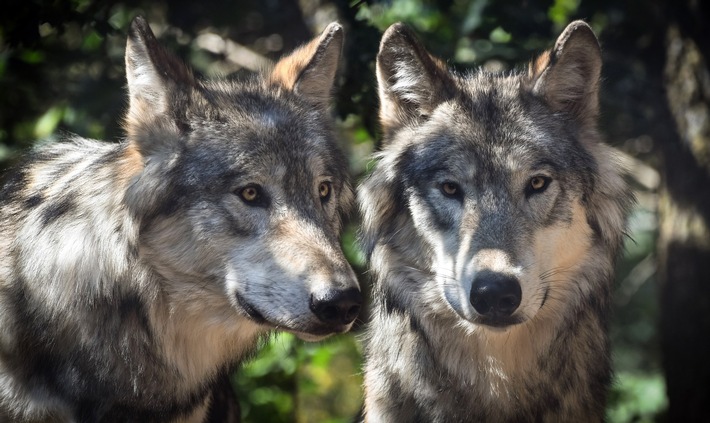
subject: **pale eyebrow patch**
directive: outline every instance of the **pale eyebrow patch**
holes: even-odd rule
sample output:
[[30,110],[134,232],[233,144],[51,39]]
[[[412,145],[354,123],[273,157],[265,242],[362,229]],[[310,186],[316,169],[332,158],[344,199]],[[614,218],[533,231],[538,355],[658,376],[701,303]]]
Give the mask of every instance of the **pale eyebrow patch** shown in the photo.
[[306,166],[313,178],[318,181],[325,180],[333,182],[337,175],[341,173],[334,166],[334,164],[330,164],[319,154],[313,154],[308,157],[308,162]]
[[561,167],[554,162],[545,158],[544,160],[540,160],[534,163],[531,167],[531,171],[550,171],[556,173],[560,171]]

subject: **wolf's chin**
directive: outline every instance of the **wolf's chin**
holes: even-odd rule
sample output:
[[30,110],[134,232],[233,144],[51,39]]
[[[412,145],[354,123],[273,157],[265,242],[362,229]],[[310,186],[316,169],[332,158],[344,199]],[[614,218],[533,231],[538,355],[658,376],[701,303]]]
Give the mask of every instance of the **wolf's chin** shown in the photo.
[[305,332],[296,331],[292,330],[286,330],[293,334],[300,339],[307,342],[317,342],[325,339],[331,336],[334,333],[324,334],[325,335],[318,334],[318,335]]
[[309,342],[314,342],[322,340],[336,334],[345,333],[349,331],[352,325],[333,326],[321,325],[316,326],[309,326],[297,328],[282,327],[278,328],[293,334],[302,340]]

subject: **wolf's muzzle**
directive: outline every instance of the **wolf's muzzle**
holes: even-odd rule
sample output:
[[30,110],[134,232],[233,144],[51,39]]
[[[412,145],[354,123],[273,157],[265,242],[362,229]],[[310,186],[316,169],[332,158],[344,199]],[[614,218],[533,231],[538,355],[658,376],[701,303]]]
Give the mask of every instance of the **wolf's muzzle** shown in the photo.
[[522,296],[522,292],[519,281],[515,278],[506,274],[488,271],[482,271],[475,276],[472,287],[470,297],[471,304],[478,313],[485,318],[489,318],[494,320],[508,318],[516,311],[521,302]]
[[353,322],[359,314],[362,302],[362,296],[360,290],[356,288],[350,288],[345,290],[329,289],[325,289],[311,294],[309,306],[312,312],[324,323],[334,326],[347,325]]

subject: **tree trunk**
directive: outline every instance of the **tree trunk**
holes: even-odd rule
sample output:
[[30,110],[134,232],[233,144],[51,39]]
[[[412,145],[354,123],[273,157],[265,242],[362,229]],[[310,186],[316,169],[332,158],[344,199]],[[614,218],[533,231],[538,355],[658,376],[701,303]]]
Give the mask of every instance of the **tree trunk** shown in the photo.
[[666,30],[665,86],[668,106],[677,134],[661,141],[664,181],[659,204],[660,223],[658,240],[661,287],[661,345],[669,402],[668,421],[707,421],[710,402],[710,288],[710,77],[707,46],[699,25],[704,19],[698,2],[677,5],[674,22]]

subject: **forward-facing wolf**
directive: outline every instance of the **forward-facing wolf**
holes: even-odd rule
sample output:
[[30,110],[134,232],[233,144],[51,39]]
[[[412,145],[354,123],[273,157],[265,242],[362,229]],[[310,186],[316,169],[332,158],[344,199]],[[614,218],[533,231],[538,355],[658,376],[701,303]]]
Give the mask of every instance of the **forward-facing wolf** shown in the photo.
[[111,144],[78,138],[36,150],[10,173],[0,195],[0,421],[221,421],[239,417],[234,403],[217,404],[228,372],[272,329],[286,330],[310,341],[348,330],[358,313],[361,299],[358,283],[339,246],[341,221],[354,197],[348,179],[346,162],[336,143],[328,105],[343,41],[343,28],[334,23],[310,43],[278,62],[272,72],[244,81],[202,82],[191,70],[159,45],[145,20],[139,17],[131,24],[126,53],[129,100],[125,143]]
[[615,258],[622,244],[626,215],[633,200],[611,149],[602,144],[596,126],[601,59],[599,43],[589,26],[580,20],[567,26],[553,48],[532,62],[527,72],[455,74],[428,53],[407,27],[395,23],[383,36],[376,64],[384,137],[375,170],[361,186],[359,201],[364,220],[363,240],[375,280],[373,314],[366,341],[365,408],[367,422],[444,422],[603,421],[606,394],[611,377],[607,328]]

